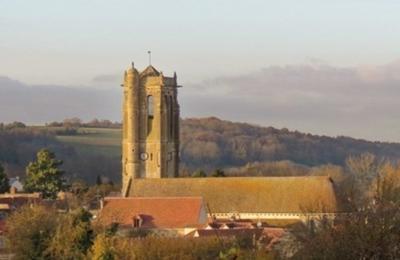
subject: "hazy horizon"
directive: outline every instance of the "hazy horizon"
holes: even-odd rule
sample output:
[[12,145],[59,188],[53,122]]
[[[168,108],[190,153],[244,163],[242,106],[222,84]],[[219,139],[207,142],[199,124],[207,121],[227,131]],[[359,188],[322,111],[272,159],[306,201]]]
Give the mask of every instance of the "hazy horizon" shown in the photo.
[[343,135],[371,140],[400,142],[400,122],[396,114],[400,107],[397,98],[400,94],[400,19],[398,11],[400,3],[395,1],[337,1],[328,3],[314,0],[300,1],[245,1],[241,2],[223,1],[120,1],[112,3],[108,1],[15,1],[0,1],[0,112],[0,121],[22,121],[30,123],[41,123],[71,117],[78,117],[87,120],[97,117],[120,121],[121,91],[120,85],[124,71],[133,60],[140,71],[148,65],[147,50],[152,50],[152,64],[167,75],[177,72],[179,83],[185,87],[178,92],[183,117],[216,116],[223,119],[332,136]]

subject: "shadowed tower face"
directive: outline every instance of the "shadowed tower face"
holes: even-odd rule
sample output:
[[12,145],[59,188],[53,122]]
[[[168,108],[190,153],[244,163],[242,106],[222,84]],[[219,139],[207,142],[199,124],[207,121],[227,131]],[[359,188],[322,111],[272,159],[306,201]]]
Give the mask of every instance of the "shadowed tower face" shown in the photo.
[[123,182],[122,193],[126,197],[136,178],[168,178],[177,177],[179,166],[179,105],[177,101],[177,87],[178,89],[176,74],[172,77],[166,77],[160,72],[150,65],[143,71],[139,73],[133,66],[125,72],[123,88],[124,89],[123,102],[123,110],[122,171]]

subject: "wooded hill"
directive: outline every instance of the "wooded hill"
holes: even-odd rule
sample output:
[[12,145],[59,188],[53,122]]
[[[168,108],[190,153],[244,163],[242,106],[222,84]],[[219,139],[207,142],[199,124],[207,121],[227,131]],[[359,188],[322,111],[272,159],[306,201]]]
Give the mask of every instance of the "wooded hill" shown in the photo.
[[[181,171],[183,175],[188,175],[196,169],[203,169],[209,171],[219,168],[230,168],[228,172],[236,172],[232,168],[238,168],[241,175],[246,175],[245,166],[250,165],[254,175],[255,168],[259,168],[256,175],[274,175],[271,171],[279,171],[279,175],[301,175],[308,172],[306,168],[327,164],[344,165],[346,158],[350,155],[356,155],[368,152],[392,160],[400,159],[400,144],[394,143],[373,142],[345,137],[331,137],[314,135],[270,127],[264,127],[241,123],[229,122],[212,117],[197,119],[182,119],[181,124]],[[121,133],[119,129],[82,128],[50,127],[24,127],[16,123],[10,127],[0,126],[0,162],[6,167],[6,171],[11,175],[24,175],[24,168],[40,148],[47,147],[56,153],[57,157],[64,161],[64,168],[71,179],[83,179],[90,182],[95,182],[97,175],[107,177],[116,182],[120,181],[120,158]],[[268,163],[268,162],[290,161],[287,163]]]
[[400,144],[396,143],[373,142],[341,136],[335,137],[312,135],[286,129],[278,129],[271,127],[264,127],[221,120],[214,117],[198,119],[186,119],[181,122],[181,153],[183,162],[191,167],[203,167],[207,165],[214,167],[223,167],[244,165],[249,162],[257,162],[289,160],[296,163],[311,166],[326,164],[344,165],[346,158],[350,155],[355,155],[367,152],[373,153],[378,157],[384,157],[388,159],[400,159]]

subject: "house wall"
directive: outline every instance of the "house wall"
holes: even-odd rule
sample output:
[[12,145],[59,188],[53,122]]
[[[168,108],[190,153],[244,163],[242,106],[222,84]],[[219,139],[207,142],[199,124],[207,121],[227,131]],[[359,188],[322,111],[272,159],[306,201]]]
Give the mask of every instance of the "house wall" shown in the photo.
[[[158,236],[177,237],[184,236],[198,229],[195,227],[189,227],[187,228],[172,228],[166,229],[168,228],[158,229],[142,229],[142,230],[147,231],[151,232],[149,233],[160,235]],[[121,228],[118,230],[118,234],[122,236],[128,236],[130,232],[134,230],[134,228]]]
[[310,219],[318,219],[323,217],[327,217],[329,219],[334,219],[337,214],[333,213],[237,213],[231,212],[233,213],[213,213],[212,216],[210,214],[209,217],[215,216],[218,219],[231,219],[233,216],[237,219],[259,220],[298,220],[304,222]]

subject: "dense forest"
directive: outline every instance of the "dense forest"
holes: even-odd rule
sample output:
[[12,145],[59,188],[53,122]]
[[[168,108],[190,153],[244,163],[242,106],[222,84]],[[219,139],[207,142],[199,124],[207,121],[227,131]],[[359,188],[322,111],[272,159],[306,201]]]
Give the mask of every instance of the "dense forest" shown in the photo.
[[378,157],[384,157],[388,159],[400,159],[400,144],[394,143],[373,142],[341,136],[335,138],[331,137],[307,134],[286,129],[278,129],[271,127],[264,127],[221,120],[215,117],[198,119],[186,119],[181,122],[181,153],[183,162],[190,167],[221,167],[240,166],[252,162],[276,161],[287,160],[300,164],[311,166],[326,164],[344,165],[346,158],[350,155],[356,155],[367,152],[374,154]]
[[[400,158],[400,144],[394,143],[373,142],[345,137],[331,137],[314,135],[270,127],[264,127],[241,123],[229,122],[212,117],[199,119],[182,119],[181,124],[181,174],[187,176],[199,169],[210,172],[218,168],[224,169],[229,175],[298,175],[309,174],[310,170],[322,165],[331,164],[341,166],[345,165],[346,158],[351,155],[356,155],[368,152],[382,158],[393,160]],[[102,154],[95,151],[102,149],[104,145],[89,149],[84,153],[78,153],[77,148],[58,139],[58,135],[86,135],[84,131],[78,131],[79,127],[89,127],[89,125],[80,125],[76,121],[71,125],[71,121],[66,121],[69,125],[58,124],[54,123],[45,127],[28,127],[21,123],[16,123],[5,125],[0,123],[0,161],[10,176],[18,175],[23,176],[25,167],[39,149],[45,147],[55,152],[58,158],[64,161],[64,167],[70,179],[83,179],[93,183],[99,175],[107,178],[119,183],[120,175],[120,154]],[[116,136],[114,145],[119,152],[120,138]],[[115,128],[117,124],[109,124],[111,128]],[[92,127],[98,127],[95,123]],[[107,125],[102,122],[102,126]]]

